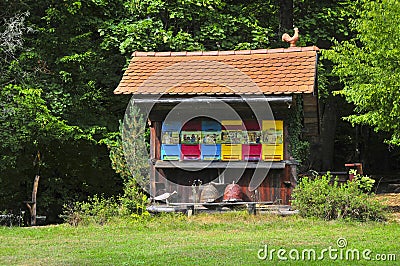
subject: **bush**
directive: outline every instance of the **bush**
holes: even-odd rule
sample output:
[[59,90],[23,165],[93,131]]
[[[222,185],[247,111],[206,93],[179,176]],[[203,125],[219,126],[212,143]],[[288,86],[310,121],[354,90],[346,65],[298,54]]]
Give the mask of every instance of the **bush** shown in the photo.
[[146,207],[148,203],[147,197],[141,190],[136,183],[135,179],[129,179],[125,184],[124,191],[124,195],[120,198],[121,210],[121,214],[126,215],[147,215]]
[[386,213],[383,205],[378,201],[372,198],[372,195],[364,193],[365,190],[371,190],[372,186],[366,185],[370,183],[368,179],[356,178],[355,181],[348,181],[344,184],[340,184],[328,173],[327,175],[314,177],[315,178],[303,177],[293,192],[293,206],[299,210],[301,216],[306,217],[315,217],[327,220],[340,219],[352,219],[362,221],[372,220],[377,221],[381,221],[386,220]]
[[349,171],[351,172],[349,173],[354,175],[354,182],[356,182],[358,186],[362,191],[366,193],[370,193],[371,192],[375,182],[375,180],[367,176],[365,176],[358,174],[356,170],[352,169]]
[[75,226],[83,224],[86,225],[92,223],[94,223],[102,225],[109,221],[112,218],[119,215],[119,205],[114,198],[106,198],[102,196],[100,197],[96,195],[92,197],[89,197],[87,201],[79,202],[75,202],[69,205],[64,205],[64,215],[68,223]]
[[102,225],[107,223],[114,218],[127,218],[136,220],[149,217],[149,213],[147,212],[146,207],[148,202],[147,197],[140,189],[137,185],[135,179],[131,179],[125,184],[124,195],[120,196],[116,199],[114,197],[106,198],[103,196],[100,197],[96,195],[93,197],[89,197],[87,201],[77,202],[64,206],[64,215],[66,222],[74,226],[93,224],[93,223]]

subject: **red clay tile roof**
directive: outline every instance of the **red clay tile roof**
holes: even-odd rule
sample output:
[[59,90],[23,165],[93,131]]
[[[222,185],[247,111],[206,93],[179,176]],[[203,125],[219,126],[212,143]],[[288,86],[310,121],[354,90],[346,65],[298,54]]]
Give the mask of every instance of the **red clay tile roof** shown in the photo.
[[297,47],[285,49],[263,49],[257,50],[190,52],[135,52],[131,61],[118,87],[114,90],[114,94],[141,94],[145,95],[154,94],[184,95],[197,94],[221,95],[230,94],[277,94],[314,93],[317,55],[318,47],[312,47]]

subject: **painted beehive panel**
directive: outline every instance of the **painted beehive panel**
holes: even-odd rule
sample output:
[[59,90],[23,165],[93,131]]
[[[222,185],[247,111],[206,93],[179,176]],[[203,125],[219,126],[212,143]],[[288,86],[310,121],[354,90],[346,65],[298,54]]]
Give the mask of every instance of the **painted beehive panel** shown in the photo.
[[218,121],[212,120],[203,120],[202,123],[201,139],[201,143],[209,145],[214,144],[220,144],[221,142],[221,125]]
[[201,131],[202,124],[200,120],[196,119],[195,120],[191,120],[185,123],[182,127],[182,131]]
[[182,122],[178,121],[171,121],[167,120],[169,121],[164,121],[162,125],[162,130],[163,132],[168,131],[173,131],[178,132],[180,131],[182,126]]
[[196,145],[200,143],[201,141],[201,131],[181,131],[181,144]]
[[241,160],[242,156],[242,144],[222,144],[221,147],[221,159],[224,161],[237,161]]
[[241,130],[241,131],[245,130],[242,120],[221,120],[221,126],[223,130]]
[[161,160],[179,160],[180,158],[180,147],[179,142],[180,144],[179,134],[182,124],[180,121],[165,121],[162,125],[161,134]]
[[283,140],[283,121],[279,120],[264,120],[262,123],[262,159],[265,161],[279,161],[283,160],[284,147]]
[[201,158],[203,160],[220,160],[221,158],[221,131],[202,131]]
[[161,140],[162,144],[170,144],[168,145],[174,144],[178,144],[180,143],[179,136],[179,132],[177,131],[162,131],[161,136]]
[[195,145],[181,144],[181,159],[184,160],[199,160],[201,156],[200,145],[200,144]]
[[243,122],[246,130],[244,133],[244,143],[242,146],[242,160],[255,161],[261,160],[262,156],[262,149],[261,140],[262,132],[259,124],[258,121],[254,120],[247,120]]
[[162,144],[161,147],[161,159],[164,160],[180,160],[180,156],[181,152],[180,145],[178,144],[171,145],[167,144]]
[[243,144],[242,147],[242,160],[251,161],[257,161],[261,160],[262,154],[262,144]]
[[203,119],[201,123],[201,130],[204,131],[221,131],[221,125],[218,121],[209,119]]
[[220,160],[221,158],[221,144],[216,144],[212,145],[206,144],[201,144],[201,159],[204,160]]

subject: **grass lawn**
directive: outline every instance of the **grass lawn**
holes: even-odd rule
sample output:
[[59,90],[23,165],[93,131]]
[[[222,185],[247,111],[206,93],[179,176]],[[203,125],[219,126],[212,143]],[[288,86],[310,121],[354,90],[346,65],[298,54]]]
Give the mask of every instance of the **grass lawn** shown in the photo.
[[[124,221],[102,226],[85,226],[73,227],[67,224],[32,228],[4,227],[0,228],[0,265],[264,265],[282,263],[286,264],[317,265],[376,265],[378,261],[356,260],[330,260],[328,252],[324,253],[324,261],[301,261],[303,249],[314,249],[318,257],[323,249],[333,248],[339,251],[333,251],[332,256],[340,255],[340,250],[358,249],[361,257],[364,249],[371,249],[370,258],[375,259],[375,254],[396,254],[396,261],[379,262],[383,265],[400,265],[400,224],[395,221],[383,223],[365,223],[336,221],[330,222],[292,217],[281,217],[269,215],[250,216],[242,212],[214,215],[200,215],[188,218],[183,216],[164,216],[142,222]],[[272,264],[269,258],[261,261],[257,255],[260,249],[264,248],[267,243],[269,252],[273,249],[285,249],[287,253],[281,255],[289,261],[279,261],[275,251]],[[299,261],[291,260],[288,253],[292,249],[299,251]],[[347,244],[346,248],[339,249],[336,242],[340,238],[346,238]],[[295,257],[296,253],[292,250],[291,257]],[[260,255],[264,255],[263,250]]]

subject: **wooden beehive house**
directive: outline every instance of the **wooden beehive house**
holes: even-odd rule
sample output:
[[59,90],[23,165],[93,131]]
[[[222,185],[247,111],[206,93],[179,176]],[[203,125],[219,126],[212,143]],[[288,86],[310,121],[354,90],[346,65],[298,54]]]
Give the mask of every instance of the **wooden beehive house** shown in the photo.
[[150,192],[154,197],[162,193],[176,191],[179,196],[169,201],[192,202],[199,202],[200,195],[193,196],[193,184],[212,184],[221,192],[229,184],[235,182],[241,187],[244,201],[273,202],[289,204],[292,189],[296,184],[296,162],[292,157],[289,150],[289,133],[291,107],[302,104],[304,110],[302,114],[305,137],[311,138],[318,137],[319,131],[316,79],[318,47],[312,47],[292,47],[285,49],[270,49],[231,51],[183,52],[135,52],[129,65],[119,85],[113,93],[132,95],[134,104],[152,106],[149,112],[151,169]]

